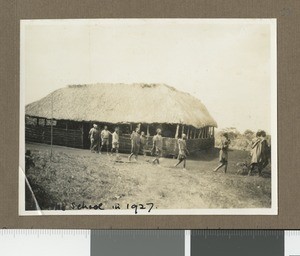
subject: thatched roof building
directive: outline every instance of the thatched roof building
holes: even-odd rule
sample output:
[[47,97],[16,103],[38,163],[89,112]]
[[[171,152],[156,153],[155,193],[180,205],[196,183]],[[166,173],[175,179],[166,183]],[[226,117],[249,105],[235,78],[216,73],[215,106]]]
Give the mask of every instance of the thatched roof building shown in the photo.
[[42,117],[49,119],[82,121],[86,121],[112,123],[158,123],[181,124],[190,125],[196,128],[201,128],[207,126],[216,127],[217,124],[201,101],[189,94],[179,91],[172,87],[162,84],[95,84],[91,85],[75,85],[57,90],[40,100],[26,106],[26,115]]
[[74,147],[88,148],[90,143],[88,139],[88,133],[93,123],[97,123],[101,128],[106,124],[111,132],[115,126],[119,126],[122,134],[121,138],[123,149],[130,150],[130,140],[128,136],[137,125],[147,134],[150,139],[154,134],[157,127],[162,128],[165,139],[164,143],[167,154],[176,150],[176,140],[182,133],[186,133],[190,142],[190,146],[195,149],[209,147],[213,145],[214,141],[214,128],[217,124],[200,100],[187,93],[181,92],[170,86],[163,84],[95,84],[91,85],[72,85],[55,91],[40,100],[27,105],[25,110],[26,118],[26,141],[30,141],[55,144]]

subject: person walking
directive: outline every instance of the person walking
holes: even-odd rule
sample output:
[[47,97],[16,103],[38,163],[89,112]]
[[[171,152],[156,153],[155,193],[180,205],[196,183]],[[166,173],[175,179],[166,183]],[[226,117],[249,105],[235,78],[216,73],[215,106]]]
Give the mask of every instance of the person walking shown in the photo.
[[152,154],[154,154],[155,158],[152,162],[153,164],[157,163],[158,165],[160,164],[160,160],[159,159],[162,155],[162,142],[161,129],[158,128],[157,130],[157,134],[153,137],[153,141]]
[[183,169],[186,170],[186,162],[187,154],[189,154],[189,152],[187,148],[186,141],[187,137],[186,134],[182,134],[182,138],[180,139],[178,139],[178,147],[179,151],[178,158],[178,162],[173,166],[176,167],[182,162],[183,162]]
[[230,139],[228,137],[228,133],[224,132],[226,133],[223,133],[221,141],[221,146],[219,154],[219,160],[220,164],[214,169],[214,172],[218,171],[220,168],[224,166],[224,173],[228,172],[227,171],[228,161],[228,150],[230,142]]
[[135,131],[132,132],[131,137],[131,153],[128,158],[129,161],[131,161],[132,156],[135,156],[135,161],[137,161],[139,152],[140,150],[140,145],[141,141],[140,136],[140,128],[138,127],[136,127]]
[[90,129],[88,137],[90,140],[90,149],[92,153],[96,153],[95,152],[99,151],[99,133],[98,126],[95,124],[92,125],[94,126]]

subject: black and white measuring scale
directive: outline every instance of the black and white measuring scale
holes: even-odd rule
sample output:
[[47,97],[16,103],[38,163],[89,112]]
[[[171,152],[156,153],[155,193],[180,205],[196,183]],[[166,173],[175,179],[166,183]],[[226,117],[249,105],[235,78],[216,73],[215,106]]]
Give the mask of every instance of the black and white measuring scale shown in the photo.
[[49,230],[10,230],[4,229],[0,231],[0,255],[6,256],[70,256],[116,256],[120,255],[125,256],[217,256],[300,256],[300,231],[268,230]]

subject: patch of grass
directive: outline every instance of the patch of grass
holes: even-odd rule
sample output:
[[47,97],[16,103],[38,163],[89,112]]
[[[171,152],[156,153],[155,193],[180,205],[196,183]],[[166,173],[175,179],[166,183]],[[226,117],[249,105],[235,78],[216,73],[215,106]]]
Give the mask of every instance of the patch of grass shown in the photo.
[[[89,157],[72,156],[62,152],[54,153],[50,162],[50,156],[47,152],[34,150],[32,155],[35,166],[28,169],[26,175],[31,187],[38,202],[40,208],[44,210],[53,209],[63,204],[68,210],[72,202],[79,203],[85,202],[85,204],[106,203],[110,200],[117,194],[123,195],[124,192],[122,184],[115,171],[114,167],[105,164],[93,155]],[[27,192],[26,205],[27,210],[35,209],[29,194]],[[114,193],[111,192],[113,189]]]

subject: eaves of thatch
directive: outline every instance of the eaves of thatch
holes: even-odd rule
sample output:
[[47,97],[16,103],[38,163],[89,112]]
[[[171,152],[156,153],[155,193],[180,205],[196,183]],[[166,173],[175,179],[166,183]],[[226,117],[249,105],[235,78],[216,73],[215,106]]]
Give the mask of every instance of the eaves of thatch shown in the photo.
[[55,91],[40,100],[27,105],[25,111],[27,115],[59,120],[92,121],[111,123],[165,123],[191,125],[197,128],[208,126],[217,127],[217,124],[201,101],[189,94],[179,91],[172,87],[162,84],[93,84],[91,85],[73,85]]

